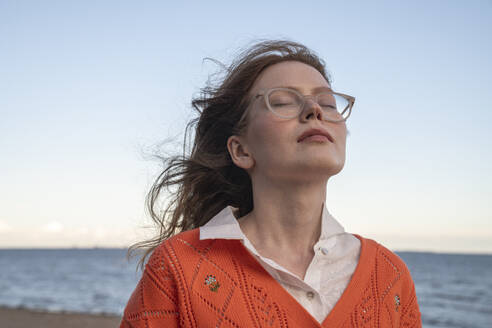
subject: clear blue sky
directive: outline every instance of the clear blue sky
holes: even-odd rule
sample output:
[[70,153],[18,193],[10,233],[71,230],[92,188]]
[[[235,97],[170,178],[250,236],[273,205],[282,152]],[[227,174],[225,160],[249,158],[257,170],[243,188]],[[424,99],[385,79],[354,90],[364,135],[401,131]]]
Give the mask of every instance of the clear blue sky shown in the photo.
[[492,1],[340,1],[294,2],[166,1],[4,1],[0,3],[0,247],[124,246],[150,233],[139,227],[149,223],[144,207],[144,197],[159,167],[142,156],[142,150],[151,151],[156,144],[171,135],[182,138],[186,122],[193,117],[190,101],[216,66],[201,60],[208,56],[228,63],[242,46],[261,38],[287,38],[307,44],[326,61],[335,89],[356,96],[356,105],[348,123],[347,160],[344,170],[328,182],[327,207],[348,231],[371,237],[396,250],[423,250],[457,252],[492,252],[492,218],[490,203],[492,192],[492,63]]

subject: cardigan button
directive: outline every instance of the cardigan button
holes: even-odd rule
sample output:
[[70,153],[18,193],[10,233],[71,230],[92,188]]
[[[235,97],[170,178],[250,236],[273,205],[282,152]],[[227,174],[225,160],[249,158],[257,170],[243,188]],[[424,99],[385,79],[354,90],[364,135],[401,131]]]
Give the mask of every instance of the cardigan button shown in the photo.
[[322,253],[325,255],[326,255],[330,252],[329,251],[328,249],[323,247],[324,248],[321,248]]
[[312,299],[314,296],[314,292],[310,291],[306,293],[307,297],[310,299]]

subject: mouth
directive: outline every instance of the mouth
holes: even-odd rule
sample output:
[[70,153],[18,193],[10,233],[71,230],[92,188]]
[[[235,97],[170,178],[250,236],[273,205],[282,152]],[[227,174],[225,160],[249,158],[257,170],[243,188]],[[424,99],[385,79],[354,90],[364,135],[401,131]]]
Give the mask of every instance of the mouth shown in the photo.
[[306,137],[299,141],[300,142],[331,142],[326,136],[322,135],[312,135],[307,137]]
[[306,131],[298,138],[298,142],[309,141],[327,142],[328,141],[332,143],[334,143],[334,139],[333,138],[328,132],[321,129],[310,129]]

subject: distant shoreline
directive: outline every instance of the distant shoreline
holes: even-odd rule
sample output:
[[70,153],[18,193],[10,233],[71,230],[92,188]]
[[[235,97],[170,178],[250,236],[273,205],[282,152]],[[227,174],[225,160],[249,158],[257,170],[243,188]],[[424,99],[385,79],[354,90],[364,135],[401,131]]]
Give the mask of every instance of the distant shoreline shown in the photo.
[[20,307],[15,308],[0,306],[0,326],[8,328],[22,328],[27,327],[48,328],[61,328],[70,327],[75,328],[98,327],[103,328],[118,327],[121,321],[121,316],[109,314],[94,314],[63,311],[57,312],[51,312],[39,310],[33,310]]
[[[60,248],[52,247],[9,247],[1,246],[0,251],[99,251],[110,250],[127,251],[129,248],[121,247],[58,247]],[[481,252],[469,252],[465,251],[461,252],[457,251],[453,252],[449,251],[418,250],[397,249],[392,251],[396,253],[401,253],[405,254],[408,253],[431,254],[444,255],[469,255],[492,256],[492,252],[487,251]],[[136,252],[135,256],[137,259],[140,255]]]

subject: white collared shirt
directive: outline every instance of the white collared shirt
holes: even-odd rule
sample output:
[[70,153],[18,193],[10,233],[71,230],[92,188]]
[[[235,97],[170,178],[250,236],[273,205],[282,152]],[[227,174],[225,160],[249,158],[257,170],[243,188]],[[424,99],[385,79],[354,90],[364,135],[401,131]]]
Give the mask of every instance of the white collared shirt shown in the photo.
[[318,241],[314,246],[315,255],[306,272],[304,280],[289,271],[271,259],[261,256],[242,231],[238,222],[233,213],[234,208],[230,206],[226,207],[208,222],[200,228],[200,240],[207,239],[239,239],[271,276],[277,280],[309,313],[321,323],[330,312],[346,288],[358,263],[360,252],[360,240],[346,231],[327,210],[325,203],[323,204],[321,235]]

